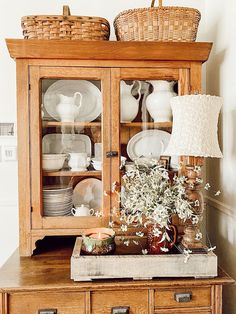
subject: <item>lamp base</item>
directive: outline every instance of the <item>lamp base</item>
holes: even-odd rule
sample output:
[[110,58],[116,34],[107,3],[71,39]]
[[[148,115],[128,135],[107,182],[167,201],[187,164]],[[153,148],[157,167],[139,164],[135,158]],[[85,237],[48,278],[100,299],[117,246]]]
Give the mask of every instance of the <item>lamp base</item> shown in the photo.
[[183,254],[184,252],[184,250],[189,250],[193,253],[190,254],[207,254],[208,252],[208,251],[207,247],[206,247],[202,245],[202,247],[194,248],[185,246],[183,243],[180,243],[177,247],[178,251]]

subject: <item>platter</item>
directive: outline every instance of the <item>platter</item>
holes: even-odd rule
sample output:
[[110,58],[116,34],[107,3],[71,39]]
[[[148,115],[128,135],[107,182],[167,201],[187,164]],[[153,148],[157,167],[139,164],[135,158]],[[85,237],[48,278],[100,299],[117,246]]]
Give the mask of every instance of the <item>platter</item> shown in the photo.
[[90,158],[91,154],[91,141],[89,137],[89,136],[82,134],[61,134],[51,133],[53,134],[48,134],[43,137],[42,142],[42,148],[43,154],[51,154],[72,153],[86,153]]
[[[76,92],[82,93],[82,103],[80,111],[78,116],[76,119],[77,122],[89,122],[94,120],[101,114],[102,106],[102,99],[101,92],[98,87],[89,81],[85,80],[58,80],[50,86],[46,91],[43,97],[43,103],[44,107],[49,115],[55,120],[60,121],[60,118],[57,112],[57,105],[60,101],[59,94],[69,97],[73,97]],[[80,100],[79,96],[75,101],[75,102]]]
[[102,206],[102,181],[96,178],[88,178],[79,182],[75,187],[73,191],[73,198],[72,196],[74,206],[78,206],[84,204],[88,204],[91,210],[92,209],[97,210],[101,210]]
[[146,157],[146,158],[150,158],[159,159],[161,155],[162,155],[168,144],[170,139],[170,134],[167,132],[160,130],[155,130],[145,130],[138,133],[133,136],[129,141],[127,147],[127,151],[129,158],[133,161],[139,158]]

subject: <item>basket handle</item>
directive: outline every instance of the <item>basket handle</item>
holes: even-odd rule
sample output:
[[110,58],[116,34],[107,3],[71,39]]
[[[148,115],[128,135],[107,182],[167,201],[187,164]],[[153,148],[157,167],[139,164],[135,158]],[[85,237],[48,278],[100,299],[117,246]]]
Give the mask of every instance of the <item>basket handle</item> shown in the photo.
[[[151,7],[154,7],[155,3],[156,0],[152,0]],[[162,0],[159,0],[159,7],[162,7]]]
[[68,5],[64,5],[63,8],[63,16],[65,16],[66,17],[71,15],[69,6]]

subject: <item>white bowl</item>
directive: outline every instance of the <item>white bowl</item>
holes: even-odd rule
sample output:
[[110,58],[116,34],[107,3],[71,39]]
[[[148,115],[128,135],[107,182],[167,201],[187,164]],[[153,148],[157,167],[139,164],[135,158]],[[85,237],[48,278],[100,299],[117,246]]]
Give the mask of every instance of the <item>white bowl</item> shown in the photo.
[[62,169],[66,158],[68,156],[65,154],[43,154],[42,161],[42,167],[44,171],[57,171]]

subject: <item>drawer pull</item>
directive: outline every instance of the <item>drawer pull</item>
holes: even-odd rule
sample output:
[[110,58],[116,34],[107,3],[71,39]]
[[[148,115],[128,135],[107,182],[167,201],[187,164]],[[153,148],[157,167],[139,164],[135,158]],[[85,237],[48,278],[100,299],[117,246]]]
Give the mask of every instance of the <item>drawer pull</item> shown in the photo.
[[38,314],[57,314],[57,309],[40,309],[38,312]]
[[188,292],[186,293],[175,293],[175,300],[178,302],[190,302],[192,298],[192,292]]
[[111,314],[129,314],[130,312],[130,307],[122,306],[124,307],[112,307],[111,312]]

